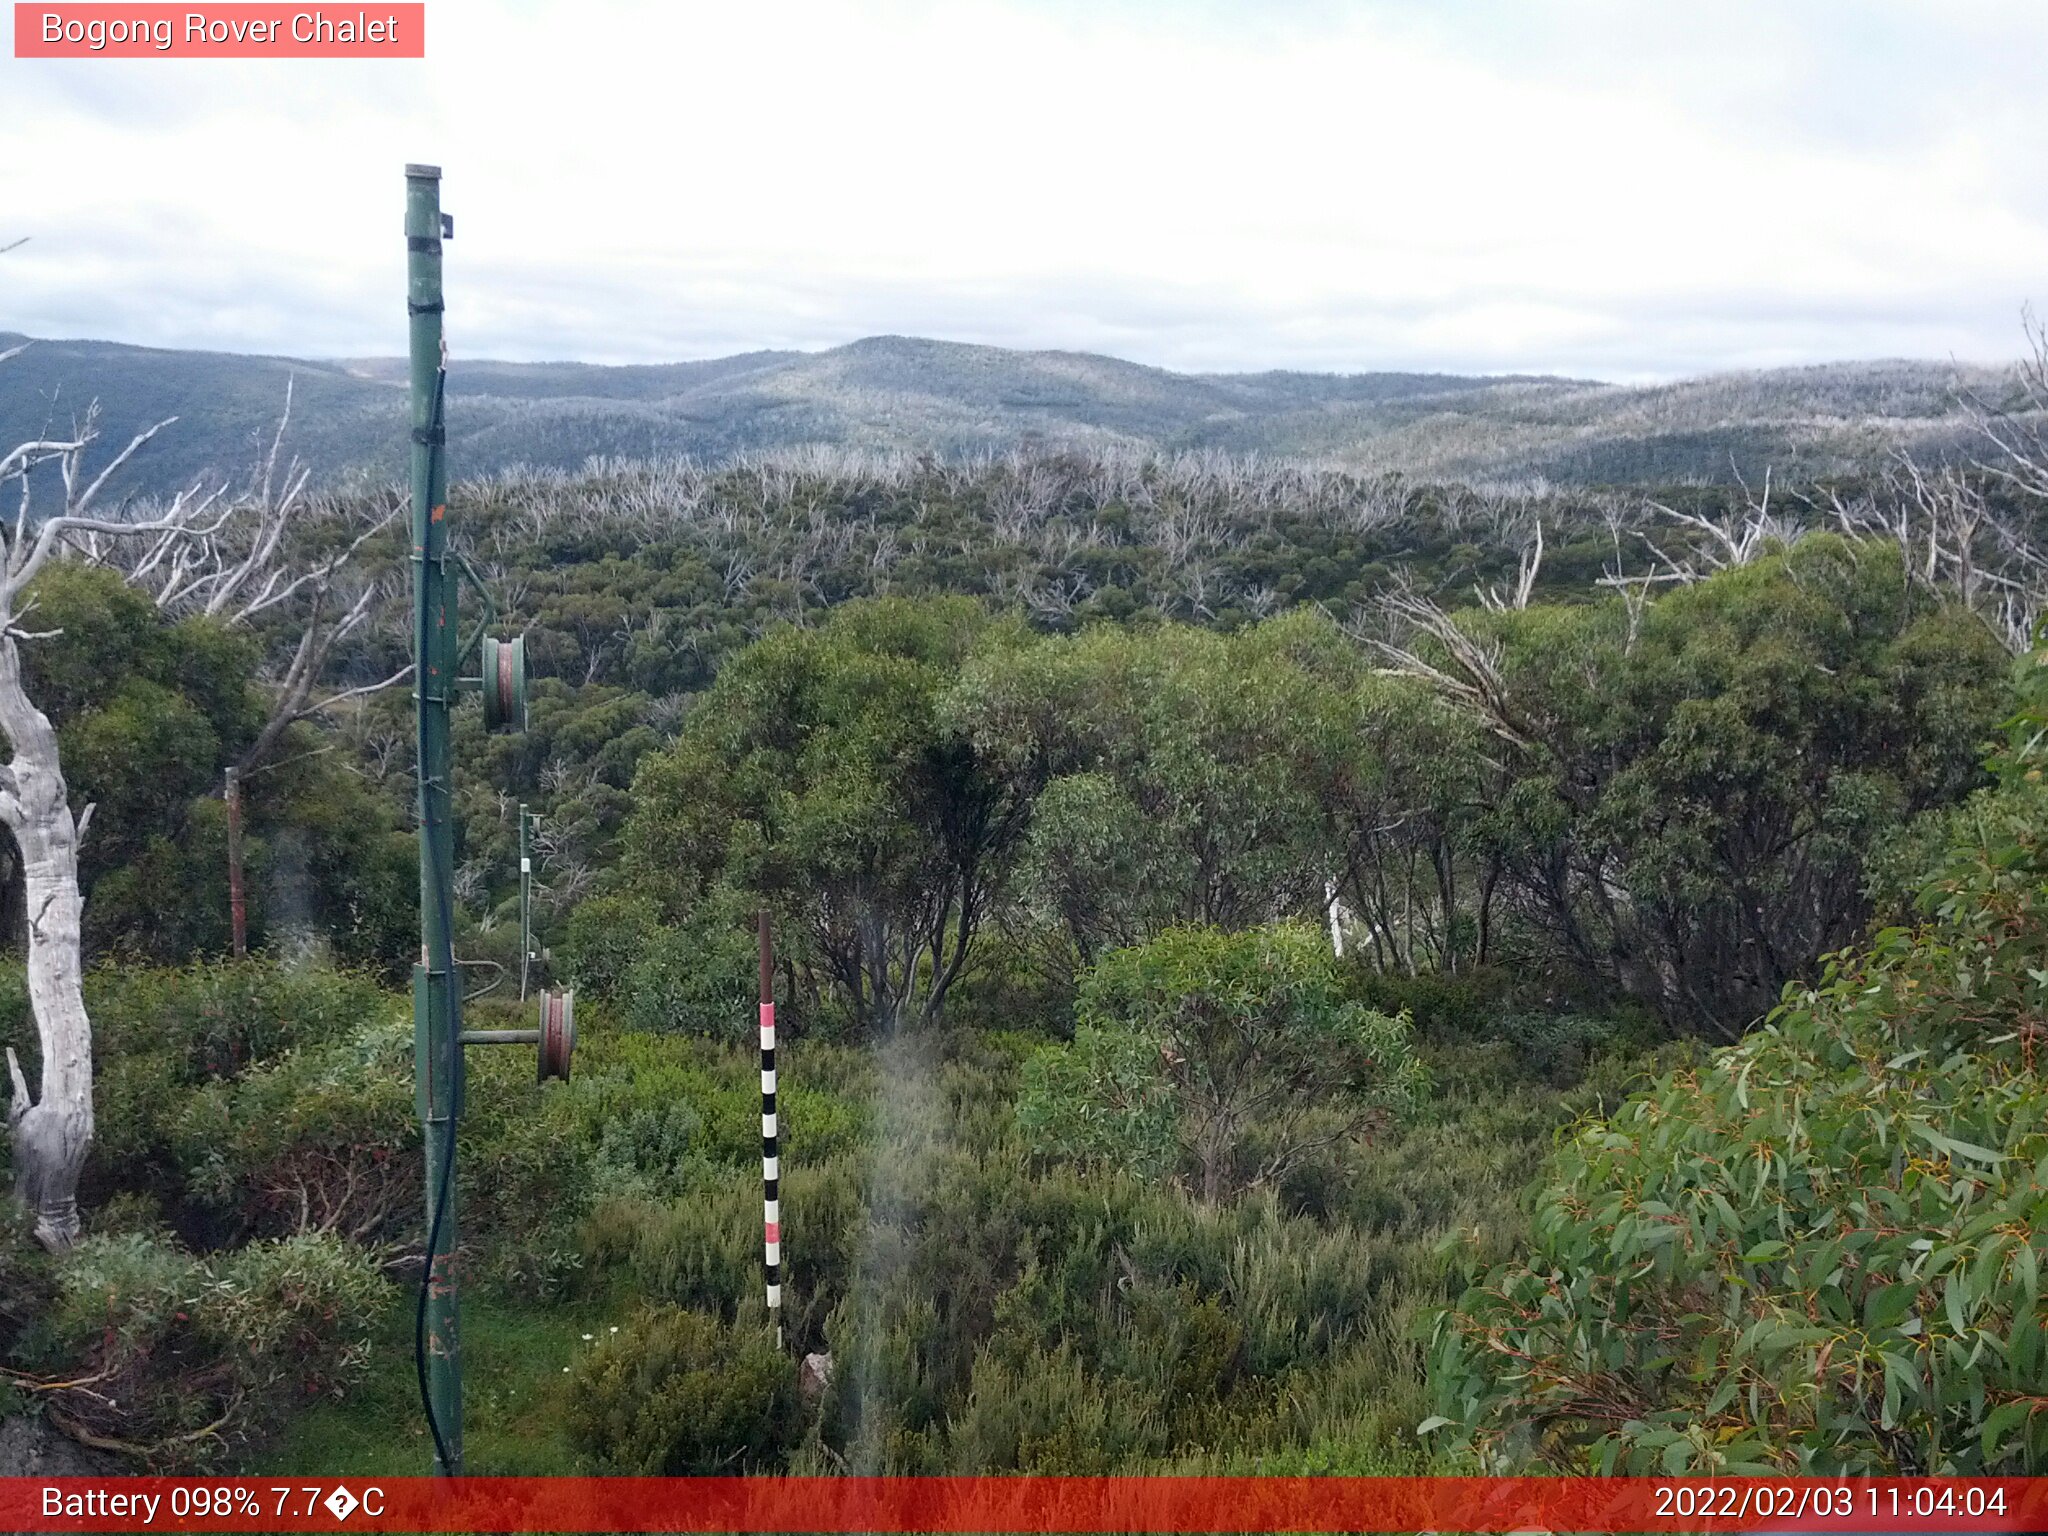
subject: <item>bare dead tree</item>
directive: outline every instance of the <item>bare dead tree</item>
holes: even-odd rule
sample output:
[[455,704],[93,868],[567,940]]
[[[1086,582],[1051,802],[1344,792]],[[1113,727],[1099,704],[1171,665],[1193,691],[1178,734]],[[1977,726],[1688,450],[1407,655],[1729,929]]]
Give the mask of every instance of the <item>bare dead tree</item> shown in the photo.
[[1839,531],[1851,539],[1895,544],[1905,580],[1942,598],[1960,602],[1981,617],[2008,650],[2018,655],[2031,647],[2041,615],[2048,610],[2048,554],[1987,495],[1987,479],[1979,468],[1952,464],[1931,467],[1901,452],[1876,488],[1851,498],[1832,488],[1812,499],[1827,509]]
[[[11,1085],[8,1119],[17,1195],[34,1214],[36,1238],[54,1252],[69,1248],[80,1236],[77,1183],[94,1130],[91,1031],[81,988],[81,895],[76,857],[93,809],[71,810],[54,725],[29,696],[22,677],[20,644],[40,637],[22,624],[34,606],[29,589],[45,567],[73,539],[187,538],[213,499],[195,491],[178,495],[158,517],[147,519],[98,518],[92,510],[111,477],[169,422],[142,430],[89,480],[86,453],[98,436],[98,411],[92,409],[68,438],[31,440],[0,454],[0,486],[11,476],[22,481],[19,509],[10,526],[0,524],[0,726],[11,755],[0,771],[0,816],[21,858],[28,928],[27,983],[40,1051],[40,1090],[33,1096],[15,1050],[5,1052]],[[54,460],[63,490],[63,510],[32,522],[27,481],[35,469]]]
[[1535,734],[1514,708],[1502,669],[1502,646],[1471,634],[1435,600],[1404,578],[1379,598],[1380,613],[1389,625],[1389,635],[1353,632],[1384,660],[1383,674],[1412,678],[1472,715],[1490,732],[1519,747],[1531,747]]
[[1622,539],[1624,516],[1619,505],[1610,504],[1603,509],[1604,524],[1609,533],[1613,551],[1611,560],[1603,563],[1603,571],[1596,584],[1616,590],[1623,602],[1626,619],[1624,654],[1631,654],[1639,636],[1643,618],[1656,585],[1670,576],[1653,571],[1639,576],[1628,574]]
[[1482,606],[1495,611],[1522,610],[1528,608],[1542,563],[1544,552],[1543,524],[1540,517],[1535,520],[1533,535],[1520,552],[1518,577],[1513,590],[1504,592],[1498,585],[1490,584],[1482,588],[1475,585],[1475,590]]
[[[291,415],[291,387],[286,386],[284,411],[245,493],[228,497],[223,484],[189,489],[159,518],[60,518],[43,524],[52,552],[108,566],[151,597],[165,615],[204,614],[230,627],[274,627],[292,648],[266,668],[267,712],[247,747],[225,771],[221,792],[229,810],[229,882],[233,935],[239,955],[244,945],[239,791],[247,777],[269,764],[291,726],[409,678],[410,663],[387,678],[358,686],[324,686],[336,648],[373,619],[384,586],[356,579],[355,558],[400,512],[395,495],[362,505],[307,501],[308,470],[296,459],[280,464]],[[142,432],[87,484],[81,452],[56,456],[68,510],[90,506],[110,477],[169,422]],[[305,556],[306,535],[323,523],[337,526],[332,553]],[[23,471],[23,507],[15,524],[27,517],[27,471]]]
[[1975,461],[1975,467],[1995,480],[2009,486],[2033,501],[2048,500],[2048,326],[2029,308],[2022,317],[2028,348],[2013,374],[2012,398],[2006,401],[1988,401],[1980,391],[1964,390],[1958,393],[1974,432],[1990,449],[1988,456]]
[[[148,592],[165,615],[205,614],[235,628],[282,620],[298,637],[287,656],[273,664],[266,679],[271,704],[263,725],[233,767],[244,779],[267,763],[292,725],[327,713],[346,702],[394,687],[411,675],[411,663],[375,682],[336,688],[323,686],[338,647],[369,624],[386,593],[382,584],[358,579],[358,557],[404,510],[400,497],[389,492],[364,505],[308,498],[310,470],[295,457],[279,465],[293,406],[291,384],[272,440],[245,493],[227,500],[216,489],[203,510],[217,510],[210,521],[194,527],[191,519],[149,540],[75,540],[83,556],[118,569],[130,584]],[[304,534],[322,523],[342,526],[332,552],[318,558],[303,554]]]
[[1045,582],[1033,577],[1023,593],[1024,600],[1031,612],[1040,619],[1056,622],[1068,619],[1093,590],[1093,580],[1084,572],[1071,572],[1054,581]]
[[1691,553],[1674,554],[1645,535],[1645,541],[1670,579],[1687,584],[1713,572],[1749,564],[1774,542],[1791,543],[1805,529],[1800,521],[1773,510],[1772,474],[1768,468],[1760,496],[1735,472],[1744,494],[1742,505],[1719,518],[1681,511],[1662,503],[1650,502],[1649,509],[1699,536]]

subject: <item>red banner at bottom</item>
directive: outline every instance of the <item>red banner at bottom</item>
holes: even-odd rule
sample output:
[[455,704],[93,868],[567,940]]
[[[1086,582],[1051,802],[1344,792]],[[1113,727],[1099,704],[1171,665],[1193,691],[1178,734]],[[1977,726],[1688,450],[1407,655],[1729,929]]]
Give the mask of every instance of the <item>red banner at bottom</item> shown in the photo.
[[597,1478],[335,1479],[0,1478],[0,1530],[17,1531],[729,1532],[733,1533],[1262,1532],[1935,1532],[2048,1531],[2048,1479],[1721,1479],[1042,1477],[957,1478]]

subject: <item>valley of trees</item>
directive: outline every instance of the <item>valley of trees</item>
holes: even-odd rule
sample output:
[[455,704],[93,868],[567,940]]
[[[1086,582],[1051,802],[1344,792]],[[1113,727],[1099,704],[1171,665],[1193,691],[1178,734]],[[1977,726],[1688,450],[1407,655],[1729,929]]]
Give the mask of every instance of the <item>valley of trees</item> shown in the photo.
[[[2047,653],[2036,649],[2048,480],[2021,418],[1992,416],[1979,470],[1881,460],[1833,479],[1509,493],[1211,454],[1030,451],[972,460],[822,451],[485,475],[455,487],[453,525],[530,643],[530,730],[501,737],[458,715],[458,941],[479,1025],[518,1022],[517,808],[538,812],[539,934],[583,1021],[573,1081],[536,1085],[524,1054],[474,1053],[462,1133],[471,1471],[2048,1472],[2047,1101],[2035,1072],[2048,967]],[[120,511],[163,536],[77,526],[23,582],[4,649],[49,732],[75,825],[93,1111],[72,1235],[12,1206],[0,1239],[0,1413],[33,1417],[126,1465],[394,1473],[423,1469],[406,1303],[424,1244],[406,977],[417,949],[403,537],[381,492],[314,493],[271,453],[248,484]],[[778,933],[788,1349],[775,1349],[762,1310],[752,921],[765,907]],[[1,899],[0,1038],[20,1059],[12,1128],[40,1101],[39,872],[11,858]],[[233,956],[223,781],[241,782],[248,955]]]

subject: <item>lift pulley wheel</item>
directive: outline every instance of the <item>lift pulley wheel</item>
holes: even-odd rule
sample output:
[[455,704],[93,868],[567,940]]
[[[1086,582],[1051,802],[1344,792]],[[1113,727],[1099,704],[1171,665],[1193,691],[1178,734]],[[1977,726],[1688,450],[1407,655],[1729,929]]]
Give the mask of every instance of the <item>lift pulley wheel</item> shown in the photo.
[[539,996],[538,1080],[544,1082],[550,1078],[568,1081],[575,1039],[573,989],[546,989]]
[[481,693],[486,728],[492,730],[524,730],[526,725],[526,675],[523,640],[522,636],[503,642],[487,637],[481,641]]

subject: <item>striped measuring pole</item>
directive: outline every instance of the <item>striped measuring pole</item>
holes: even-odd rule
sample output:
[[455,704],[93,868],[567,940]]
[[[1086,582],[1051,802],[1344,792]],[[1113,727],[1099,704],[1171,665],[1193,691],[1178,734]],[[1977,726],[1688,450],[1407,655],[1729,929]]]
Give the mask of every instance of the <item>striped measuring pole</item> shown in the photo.
[[758,913],[759,982],[759,1026],[761,1061],[765,1287],[766,1304],[778,1348],[782,1347],[781,1302],[781,1227],[779,1209],[779,1149],[775,1023],[772,983],[773,962],[769,912],[764,909]]

